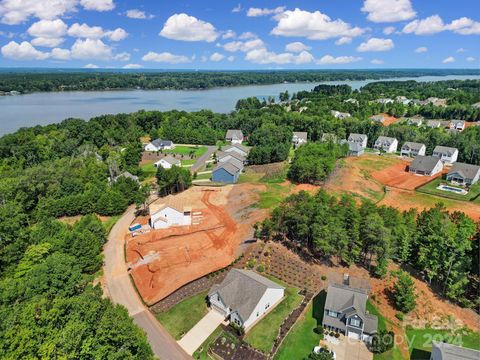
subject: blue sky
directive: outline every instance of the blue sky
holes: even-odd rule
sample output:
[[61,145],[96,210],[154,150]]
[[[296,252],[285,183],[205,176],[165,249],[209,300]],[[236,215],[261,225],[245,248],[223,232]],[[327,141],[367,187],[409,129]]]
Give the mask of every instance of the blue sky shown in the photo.
[[480,0],[304,0],[294,2],[249,0],[245,1],[192,0],[186,1],[75,0],[0,0],[0,67],[58,67],[188,69],[325,69],[348,68],[480,68]]

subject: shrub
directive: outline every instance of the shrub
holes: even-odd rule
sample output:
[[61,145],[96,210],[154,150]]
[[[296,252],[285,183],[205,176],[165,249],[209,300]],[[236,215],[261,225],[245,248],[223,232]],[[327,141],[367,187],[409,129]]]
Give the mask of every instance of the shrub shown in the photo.
[[322,275],[321,278],[321,280],[325,281],[327,278],[325,275]]
[[264,272],[265,270],[265,268],[263,264],[261,264],[257,266],[257,271],[260,272]]
[[255,267],[257,261],[255,260],[257,259],[251,259],[249,260],[248,260],[246,264],[247,268],[252,269]]
[[373,335],[372,339],[371,348],[372,352],[377,353],[383,353],[392,349],[394,344],[394,333],[391,331],[382,330],[375,334]]
[[397,313],[396,312],[395,317],[401,321],[405,320],[404,319],[404,314],[402,313]]
[[339,338],[340,336],[340,334],[338,333],[336,333],[334,334],[335,338]]
[[315,333],[321,335],[324,333],[324,329],[322,325],[317,325],[317,326],[314,330]]

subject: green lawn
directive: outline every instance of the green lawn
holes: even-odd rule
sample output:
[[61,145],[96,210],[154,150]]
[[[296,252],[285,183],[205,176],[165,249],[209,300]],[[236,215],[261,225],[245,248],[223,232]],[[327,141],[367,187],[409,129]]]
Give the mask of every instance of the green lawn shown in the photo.
[[181,160],[181,166],[189,166],[193,165],[196,161],[195,159],[183,159],[185,160]]
[[432,341],[445,342],[464,347],[480,350],[480,334],[467,330],[461,330],[454,332],[446,330],[422,329],[407,329],[406,333],[409,344],[409,351],[411,356],[411,360],[429,360],[431,351]]
[[174,149],[170,150],[164,150],[163,153],[177,154],[182,155],[187,155],[188,157],[193,150],[193,155],[197,157],[201,156],[202,155],[207,151],[207,147],[203,146],[197,146],[193,145],[191,146],[176,146]]
[[177,341],[196,324],[200,320],[207,314],[208,310],[205,299],[207,295],[207,291],[200,294],[184,300],[176,305],[168,311],[157,314],[155,315],[160,322]]
[[292,186],[284,186],[280,184],[274,183],[266,183],[267,187],[266,191],[260,192],[260,198],[258,206],[263,209],[271,209],[279,205],[282,200],[288,195],[290,191]]
[[[248,332],[244,339],[248,343],[257,349],[267,354],[271,349],[274,341],[278,334],[279,329],[284,319],[302,302],[302,296],[298,294],[299,289],[291,287],[287,287],[285,290],[285,297],[275,308],[262,319],[251,329]],[[273,280],[279,283],[281,282],[275,279]]]
[[219,336],[223,334],[222,326],[218,326],[215,330],[204,342],[197,351],[194,352],[193,357],[194,359],[199,360],[212,360],[213,358],[207,354],[210,346]]
[[121,216],[119,215],[115,215],[117,216],[112,216],[107,219],[103,224],[105,228],[107,234],[109,233],[111,229]]
[[212,175],[211,173],[207,173],[205,174],[197,174],[197,178],[196,176],[195,180],[210,180],[210,179]]
[[420,192],[438,196],[456,200],[469,201],[473,199],[480,194],[480,184],[476,184],[470,188],[469,192],[465,195],[461,195],[446,191],[442,190],[436,189],[441,183],[447,183],[445,179],[438,178],[423,186],[416,191]]
[[141,166],[142,173],[142,177],[145,179],[150,178],[155,176],[157,172],[157,168],[154,165],[154,163],[149,163]]
[[306,308],[306,312],[300,317],[283,342],[274,359],[277,360],[302,360],[308,357],[314,347],[319,345],[319,341],[324,337],[314,332],[315,328],[322,323],[326,293],[322,292],[315,297]]

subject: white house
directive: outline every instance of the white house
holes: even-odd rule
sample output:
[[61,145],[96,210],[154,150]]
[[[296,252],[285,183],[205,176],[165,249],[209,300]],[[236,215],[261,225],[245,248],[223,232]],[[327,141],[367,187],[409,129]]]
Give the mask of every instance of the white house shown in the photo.
[[154,152],[162,150],[170,150],[174,148],[175,146],[173,142],[169,140],[166,140],[156,139],[148,143],[145,147],[145,151],[150,151]]
[[469,164],[456,162],[448,173],[447,176],[447,180],[455,184],[461,185],[465,185],[470,186],[475,184],[480,181],[480,166]]
[[446,343],[442,342],[432,341],[432,351],[430,356],[430,360],[476,360],[480,359],[480,351],[472,349]]
[[157,167],[161,167],[165,169],[171,169],[173,165],[177,166],[181,166],[181,161],[169,155],[167,155],[156,162],[154,163],[154,167],[159,168]]
[[293,132],[292,140],[292,144],[293,142],[295,148],[297,148],[301,145],[306,143],[307,141],[308,133],[306,132]]
[[395,138],[383,136],[379,136],[379,138],[375,141],[374,148],[378,150],[382,150],[388,153],[395,153],[397,150],[398,144],[398,140]]
[[409,172],[417,175],[428,176],[433,176],[439,173],[443,170],[443,165],[442,161],[438,158],[433,156],[422,156],[418,155],[409,166]]
[[407,142],[402,146],[401,151],[401,156],[405,156],[414,157],[418,155],[424,156],[426,152],[426,148],[425,144],[413,142]]
[[351,117],[351,115],[350,113],[346,113],[334,110],[331,110],[331,115],[338,119],[345,119]]
[[427,120],[427,127],[432,128],[440,128],[442,124],[443,123],[439,120]]
[[443,162],[448,164],[452,164],[457,161],[458,155],[458,149],[450,147],[440,146],[436,146],[433,151],[433,156],[435,157],[439,157],[442,161]]
[[281,302],[284,296],[284,288],[272,281],[250,270],[232,269],[220,284],[215,284],[209,291],[208,298],[211,308],[223,315],[238,326],[243,327],[246,331],[279,303]]
[[171,195],[160,199],[151,204],[149,208],[150,216],[150,226],[155,229],[164,229],[173,226],[182,226],[191,225],[192,221],[192,210],[190,206],[186,206],[174,196]]
[[352,142],[357,143],[361,145],[361,147],[365,149],[367,146],[367,142],[368,138],[367,135],[363,134],[352,133],[349,135],[348,142]]
[[244,140],[244,136],[242,131],[237,129],[229,129],[228,131],[227,129],[226,137],[225,137],[227,141],[231,142],[231,144],[242,144],[243,140]]
[[224,147],[222,149],[223,152],[226,153],[234,152],[244,157],[245,157],[248,155],[249,151],[250,150],[246,147],[242,145],[238,144],[232,144],[232,145]]
[[465,121],[461,120],[451,120],[449,124],[449,129],[453,130],[462,131],[464,130],[466,125]]

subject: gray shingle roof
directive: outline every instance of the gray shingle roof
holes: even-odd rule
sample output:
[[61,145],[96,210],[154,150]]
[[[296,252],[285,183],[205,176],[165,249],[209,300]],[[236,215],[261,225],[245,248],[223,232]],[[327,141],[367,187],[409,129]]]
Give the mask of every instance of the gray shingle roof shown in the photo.
[[410,149],[411,150],[415,150],[419,151],[425,145],[421,143],[411,142],[404,142],[406,143],[402,146],[402,150],[406,150]]
[[220,159],[224,158],[225,157],[230,156],[235,159],[242,162],[246,161],[246,158],[240,154],[234,151],[226,153],[227,152],[220,152],[217,154],[217,158]]
[[238,312],[241,318],[245,321],[249,318],[260,300],[266,291],[271,288],[276,289],[284,289],[283,287],[272,281],[249,270],[232,269],[227,275],[221,284],[213,286],[209,292],[209,296],[218,293],[224,304],[234,311]]
[[430,156],[425,156],[417,155],[409,167],[410,170],[426,172],[426,173],[430,173],[436,166],[441,161],[438,157]]
[[237,173],[241,171],[241,169],[236,166],[232,163],[227,161],[228,162],[219,163],[216,168],[212,171],[214,172],[220,169],[223,169],[232,175],[236,175]]
[[154,146],[159,147],[171,146],[172,145],[172,141],[168,140],[156,139],[151,142]]
[[433,341],[432,346],[432,360],[476,360],[480,359],[480,351],[449,344]]
[[226,135],[226,139],[230,139],[243,140],[243,133],[241,130],[235,129],[228,129]]
[[367,139],[367,135],[364,134],[352,133],[349,136],[348,141],[359,141],[361,142]]
[[307,132],[293,132],[293,137],[295,137],[299,140],[303,140],[306,141],[307,139],[307,134],[308,136]]
[[233,144],[222,148],[223,150],[223,152],[229,152],[227,151],[233,148],[236,148],[248,154],[249,150],[247,147],[240,144]]
[[178,165],[182,162],[181,161],[169,155],[168,155],[163,158],[163,160],[165,160],[167,162],[172,165]]
[[460,174],[463,178],[472,179],[474,179],[477,174],[478,174],[480,170],[480,166],[469,164],[455,162],[457,163],[454,163],[451,169],[448,174],[456,173]]
[[458,149],[451,147],[440,146],[436,146],[433,151],[433,153],[440,153],[449,157],[453,155]]
[[381,136],[379,136],[376,142],[376,145],[379,144],[390,146],[396,139],[391,137]]

